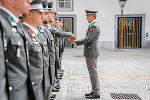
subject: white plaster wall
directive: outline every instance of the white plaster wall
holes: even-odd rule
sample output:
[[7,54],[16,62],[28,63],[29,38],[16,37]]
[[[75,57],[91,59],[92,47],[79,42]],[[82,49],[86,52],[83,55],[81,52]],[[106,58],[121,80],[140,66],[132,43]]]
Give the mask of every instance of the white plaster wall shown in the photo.
[[[71,12],[58,12],[58,14],[72,14],[77,16],[76,29],[76,33],[77,39],[81,39],[81,38],[85,37],[85,32],[88,26],[88,24],[86,20],[85,14],[85,10],[94,10],[98,11],[97,18],[97,20],[100,25],[101,30],[100,41],[111,41],[112,43],[112,48],[114,48],[115,30],[115,15],[120,15],[120,8],[118,0],[74,0],[74,6],[73,4],[74,10]],[[145,33],[141,33],[144,34],[147,32],[150,32],[150,0],[127,0],[127,3],[124,10],[124,14],[145,14]],[[55,1],[57,0],[53,0],[55,5],[55,9],[56,9],[56,5]]]

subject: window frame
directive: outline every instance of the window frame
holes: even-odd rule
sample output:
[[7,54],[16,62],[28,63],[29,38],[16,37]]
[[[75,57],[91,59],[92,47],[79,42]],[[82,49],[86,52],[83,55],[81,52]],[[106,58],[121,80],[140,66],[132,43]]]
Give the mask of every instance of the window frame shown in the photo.
[[[59,0],[55,1],[57,2],[57,11],[73,11],[73,0],[67,1],[65,0],[61,2],[64,2],[64,7],[62,9],[59,4],[61,1]],[[65,6],[66,2],[70,2],[70,8],[65,8]]]

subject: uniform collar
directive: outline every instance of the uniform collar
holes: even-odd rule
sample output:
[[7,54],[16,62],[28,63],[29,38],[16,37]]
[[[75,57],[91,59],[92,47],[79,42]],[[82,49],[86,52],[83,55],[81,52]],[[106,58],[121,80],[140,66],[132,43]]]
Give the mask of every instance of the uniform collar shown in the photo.
[[39,33],[43,33],[45,29],[45,27],[44,27],[40,25],[40,26],[37,27],[37,29],[41,32]]
[[27,23],[24,22],[23,24],[27,26],[32,30],[33,30],[33,32],[37,35],[38,34],[38,30],[32,26]]
[[6,8],[2,7],[0,7],[0,9],[4,10],[4,11],[10,15],[14,20],[17,24],[19,21],[19,19],[12,13]]
[[93,24],[97,21],[95,20],[93,20],[90,24],[91,27],[92,25]]

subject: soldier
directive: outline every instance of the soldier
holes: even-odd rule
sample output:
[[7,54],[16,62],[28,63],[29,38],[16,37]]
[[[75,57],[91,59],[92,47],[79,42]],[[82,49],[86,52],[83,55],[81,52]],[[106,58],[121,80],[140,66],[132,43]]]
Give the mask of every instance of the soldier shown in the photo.
[[[51,79],[50,77],[51,81],[51,85],[52,87],[54,83],[55,73],[55,51],[54,42],[54,38],[50,30],[51,29],[48,23],[48,19],[49,15],[48,17],[49,10],[52,8],[48,8],[48,4],[47,1],[43,1],[43,3],[42,1],[43,7],[45,11],[45,13],[43,13],[43,18],[42,16],[43,20],[43,23],[45,32],[47,36],[48,47],[50,58],[50,75]],[[57,96],[55,94],[51,94],[51,99],[55,98]],[[52,93],[52,89],[51,87],[51,91]]]
[[41,39],[40,41],[39,34],[40,34],[38,30],[37,31],[37,26],[41,25],[42,24],[42,20],[41,15],[42,17],[42,12],[44,12],[41,0],[35,0],[31,3],[30,12],[27,14],[23,14],[24,24],[23,22],[23,27],[25,31],[27,38],[29,42],[29,48],[28,46],[29,54],[29,63],[30,63],[29,67],[30,77],[32,85],[31,89],[32,88],[33,89],[35,100],[48,100],[45,96],[45,87],[44,76],[45,78],[44,71],[44,61],[43,57],[44,53],[44,47],[42,41]]
[[59,50],[59,37],[71,37],[74,35],[70,32],[65,32],[61,31],[58,29],[55,17],[55,13],[54,10],[50,10],[49,15],[49,25],[51,29],[50,30],[54,37],[55,43],[55,59],[56,57],[55,62],[55,73],[56,77],[55,80],[56,78],[53,90],[53,92],[57,92],[60,90],[58,90],[60,87],[58,78],[58,74],[61,67],[60,63]]
[[100,33],[99,25],[96,22],[96,15],[97,11],[92,11],[86,10],[87,17],[86,18],[89,24],[89,27],[87,31],[86,36],[84,39],[75,41],[75,40],[72,39],[71,41],[72,43],[76,43],[78,45],[84,45],[84,55],[86,59],[87,66],[90,76],[91,83],[92,87],[92,92],[88,94],[85,94],[86,98],[92,99],[96,98],[100,98],[100,86],[98,77],[97,72],[97,59],[99,55],[98,42],[99,37]]
[[[50,62],[51,58],[50,60],[49,49],[52,47],[47,46],[50,44],[48,43],[52,43],[51,42],[49,38],[49,35],[48,30],[47,32],[44,26],[44,23],[41,24],[41,25],[36,28],[39,30],[39,37],[42,41],[44,46],[44,52],[43,56],[44,60],[44,73],[45,77],[44,75],[45,80],[44,78],[45,84],[45,92],[46,100],[49,99],[50,99],[51,93],[50,95],[52,86],[51,83],[51,68],[50,64],[51,60]],[[42,22],[46,20],[44,19],[48,19],[45,17],[47,17],[45,12],[43,12],[42,15]]]
[[7,75],[9,100],[35,100],[33,99],[32,99],[29,91],[27,90],[29,89],[28,84],[30,80],[29,81],[28,74],[28,64],[27,57],[28,53],[26,49],[26,45],[27,43],[26,39],[25,34],[24,34],[18,18],[21,13],[27,13],[29,12],[29,8],[31,1],[29,0],[12,0],[14,1],[8,0],[0,0],[2,8],[1,6],[0,11],[0,44],[0,60],[1,64],[0,69],[1,69],[0,74],[0,99],[3,100],[8,100],[6,89],[6,73],[7,71]]

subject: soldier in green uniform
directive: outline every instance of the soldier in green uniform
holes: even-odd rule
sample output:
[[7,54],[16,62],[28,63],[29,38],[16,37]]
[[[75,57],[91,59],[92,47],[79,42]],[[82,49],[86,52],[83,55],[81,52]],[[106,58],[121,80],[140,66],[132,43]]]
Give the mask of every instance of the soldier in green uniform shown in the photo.
[[97,11],[92,11],[86,10],[86,14],[87,16],[86,18],[89,24],[88,31],[87,29],[86,37],[83,39],[75,41],[76,40],[72,40],[71,39],[72,43],[76,43],[78,45],[84,45],[84,55],[86,59],[87,66],[90,76],[91,83],[92,87],[92,92],[88,94],[85,94],[86,98],[92,99],[96,98],[100,98],[100,87],[97,71],[97,59],[99,55],[98,42],[99,37],[100,33],[100,29],[98,23],[96,21],[96,15]]
[[[33,99],[32,99],[28,89],[29,89],[28,84],[30,80],[29,80],[28,76],[28,72],[29,70],[27,56],[28,56],[27,47],[26,49],[27,41],[25,35],[21,26],[18,18],[20,14],[28,13],[29,12],[29,8],[31,1],[29,0],[12,0],[14,1],[8,0],[0,0],[1,4],[0,13],[0,51],[0,60],[1,64],[0,69],[0,100],[35,100]],[[7,97],[6,86],[6,75],[7,77],[8,87],[9,97]],[[7,71],[7,76],[6,74]]]

